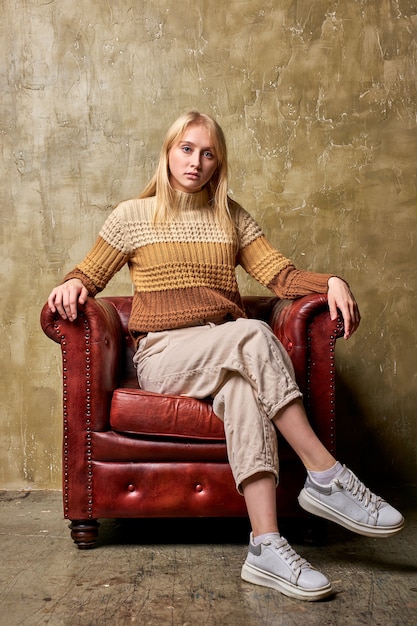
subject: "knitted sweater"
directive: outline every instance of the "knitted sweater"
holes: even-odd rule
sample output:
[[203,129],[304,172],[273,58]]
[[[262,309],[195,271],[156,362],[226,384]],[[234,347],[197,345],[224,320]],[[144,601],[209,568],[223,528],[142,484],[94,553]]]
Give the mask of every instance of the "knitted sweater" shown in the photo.
[[92,297],[101,291],[115,273],[128,263],[134,290],[134,295],[129,327],[133,336],[140,336],[150,331],[159,331],[204,323],[213,320],[246,317],[236,279],[235,268],[239,264],[255,279],[272,290],[278,297],[291,299],[314,292],[326,293],[329,275],[298,270],[268,242],[260,227],[242,207],[230,199],[229,204],[236,234],[226,234],[216,221],[209,205],[207,192],[203,190],[195,194],[176,192],[178,201],[175,219],[165,224],[154,225],[152,221],[156,198],[136,199],[122,202],[107,218],[91,251],[64,279],[80,278]]

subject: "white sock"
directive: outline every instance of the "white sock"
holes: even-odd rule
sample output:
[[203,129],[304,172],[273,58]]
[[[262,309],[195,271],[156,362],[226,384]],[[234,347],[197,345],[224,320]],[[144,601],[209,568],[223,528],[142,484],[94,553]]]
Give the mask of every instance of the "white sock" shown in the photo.
[[343,470],[343,466],[337,461],[330,469],[323,471],[319,472],[313,471],[308,470],[308,474],[313,480],[315,482],[321,485],[327,485],[331,483],[341,472]]
[[280,535],[279,532],[269,532],[271,533],[267,533],[259,535],[253,538],[253,541],[254,545],[259,545],[264,540],[269,537],[275,538],[276,539],[280,539]]

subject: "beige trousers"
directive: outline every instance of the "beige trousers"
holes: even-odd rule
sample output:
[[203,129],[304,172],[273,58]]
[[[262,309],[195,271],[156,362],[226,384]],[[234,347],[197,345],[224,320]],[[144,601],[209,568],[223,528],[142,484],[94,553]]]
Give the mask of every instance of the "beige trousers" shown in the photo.
[[188,396],[200,399],[212,396],[214,412],[224,423],[229,462],[239,491],[244,480],[260,472],[271,472],[278,479],[278,456],[277,433],[272,420],[280,409],[302,395],[295,381],[292,364],[288,355],[267,324],[258,320],[241,318],[236,321],[151,333],[141,340],[134,358],[140,387],[148,391]]

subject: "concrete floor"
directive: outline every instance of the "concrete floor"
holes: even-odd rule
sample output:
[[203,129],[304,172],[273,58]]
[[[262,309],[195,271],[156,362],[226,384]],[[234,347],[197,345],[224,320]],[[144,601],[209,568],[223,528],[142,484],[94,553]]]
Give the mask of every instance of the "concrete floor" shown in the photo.
[[[400,626],[417,624],[417,505],[413,507],[414,498],[409,496],[401,502],[390,501],[403,507],[407,522],[405,530],[395,538],[377,540],[360,537],[329,524],[325,546],[302,546],[292,540],[293,547],[332,579],[336,593],[335,598],[319,603],[306,603],[291,599],[271,590],[244,583],[240,578],[240,569],[246,554],[247,526],[245,521],[212,520],[103,522],[97,547],[89,551],[79,551],[72,542],[62,513],[60,492],[0,492],[0,536],[1,540],[0,591],[0,626],[118,626],[132,624],[165,626],[268,626],[363,625]],[[291,526],[286,537],[291,539]]]

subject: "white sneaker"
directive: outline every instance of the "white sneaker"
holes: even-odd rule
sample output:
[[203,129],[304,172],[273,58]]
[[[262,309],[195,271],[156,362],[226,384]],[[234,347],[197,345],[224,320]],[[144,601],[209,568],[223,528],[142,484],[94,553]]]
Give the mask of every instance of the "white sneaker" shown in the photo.
[[353,472],[344,466],[342,472],[328,485],[320,485],[308,477],[298,499],[300,506],[305,510],[313,514],[334,522],[358,534],[371,537],[388,537],[401,531],[404,525],[404,519],[400,512],[391,506],[384,500],[370,491],[357,477]]
[[284,537],[277,538],[273,536],[265,538],[260,545],[253,544],[253,536],[251,532],[247,559],[242,567],[241,576],[243,580],[259,585],[273,588],[290,597],[310,601],[320,600],[329,596],[332,592],[332,588],[327,578],[316,570],[293,550]]

